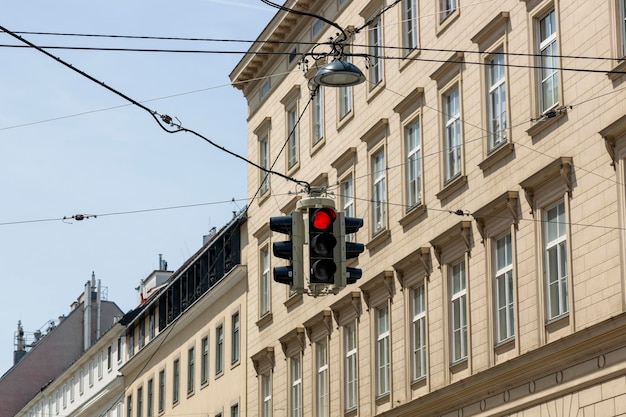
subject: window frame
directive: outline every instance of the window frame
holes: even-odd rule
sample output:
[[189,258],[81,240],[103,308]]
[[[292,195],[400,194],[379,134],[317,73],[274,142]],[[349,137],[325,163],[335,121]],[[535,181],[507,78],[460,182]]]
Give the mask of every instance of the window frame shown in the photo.
[[[469,354],[468,337],[469,329],[467,292],[466,261],[464,257],[448,264],[447,266],[449,302],[449,322],[450,344],[450,361],[452,366],[468,359]],[[458,324],[455,315],[455,306],[459,313]],[[459,275],[455,278],[455,267],[458,267]],[[461,284],[458,289],[455,288],[455,283]],[[457,352],[457,340],[459,347],[460,352]]]
[[[455,179],[461,176],[463,172],[463,137],[461,123],[461,99],[460,82],[456,81],[442,93],[443,125],[443,172],[444,186],[450,183]],[[449,100],[453,97],[453,93],[456,93],[456,100]],[[449,157],[453,157],[454,163],[451,165]]]
[[271,303],[271,262],[269,244],[267,243],[260,247],[259,252],[259,269],[260,273],[259,278],[259,317],[261,318],[266,316],[271,313],[272,308]]
[[418,284],[410,288],[410,295],[411,327],[410,331],[411,339],[411,382],[413,383],[425,378],[427,374],[427,324],[426,317],[427,313],[426,302],[426,287],[423,279]]
[[[488,139],[487,154],[490,154],[508,142],[508,97],[507,86],[506,63],[506,57],[503,46],[501,46],[485,58],[486,70],[487,117],[488,135]],[[492,68],[499,67],[501,70],[501,77],[494,81]],[[497,110],[494,105],[494,100],[496,96],[499,106]],[[503,63],[492,65],[496,59],[501,59]],[[502,103],[502,94],[505,100]],[[497,123],[498,129],[493,126]]]
[[[515,338],[515,292],[513,242],[513,235],[509,229],[507,232],[493,239],[492,257],[493,267],[494,315],[495,338],[496,344],[501,344]],[[500,267],[499,260],[499,251],[500,247],[498,243],[504,239],[505,245],[505,264]],[[501,289],[504,288],[504,298],[501,297]],[[499,284],[503,282],[502,286]]]
[[[534,20],[537,56],[537,84],[538,106],[539,113],[543,114],[547,111],[559,106],[561,99],[560,77],[558,66],[558,22],[556,10],[553,4],[551,7],[538,14]],[[553,15],[552,32],[545,37],[542,34],[542,22],[551,15]],[[544,92],[544,84],[549,79],[552,81],[554,94],[551,98],[552,102],[546,102],[547,98]],[[549,68],[542,68],[544,65],[544,57],[552,57],[553,71],[545,76],[544,73]],[[548,51],[545,55],[544,51]]]
[[302,417],[303,405],[302,380],[302,355],[300,351],[297,354],[289,358],[290,391],[290,417]]
[[[547,322],[551,322],[559,319],[569,314],[569,272],[567,238],[568,240],[567,219],[565,201],[562,199],[554,203],[544,209],[542,214],[543,226],[543,244],[544,267],[545,305]],[[556,209],[558,215],[562,216],[562,220],[555,221],[558,231],[556,232],[561,233],[553,239],[549,240],[550,228],[550,212]],[[551,275],[550,258],[550,250],[556,249],[557,262],[556,263],[557,271],[556,281]],[[558,304],[555,312],[552,299],[553,295],[552,289],[554,284],[556,284],[556,293]],[[561,277],[561,268],[565,267],[565,274]],[[558,212],[562,206],[562,212]]]
[[231,367],[240,362],[241,348],[241,321],[240,312],[236,310],[231,316]]
[[375,149],[370,156],[371,176],[372,212],[372,238],[387,229],[387,187],[386,180],[387,174],[386,149],[383,145]]
[[285,107],[285,120],[287,143],[286,162],[287,172],[293,172],[298,168],[300,161],[300,145],[298,115],[298,100],[293,100],[290,104]]
[[176,358],[173,362],[172,375],[172,401],[173,405],[179,404],[180,398],[180,359]]
[[419,19],[418,15],[419,11],[419,5],[418,0],[402,0],[401,9],[401,32],[403,50],[403,54],[405,57],[415,50],[419,47]]
[[[423,204],[423,162],[422,149],[421,126],[421,118],[418,116],[403,126],[404,136],[405,162],[404,166],[405,176],[405,194],[406,212],[410,211],[414,208]],[[411,138],[417,136],[417,143],[412,147]],[[417,171],[415,179],[411,174],[415,171]],[[417,132],[412,136],[411,132]]]
[[324,93],[325,90],[323,86],[319,85],[316,89],[311,102],[311,150],[315,150],[320,147],[325,138],[325,134]]
[[260,375],[260,401],[261,417],[272,417],[272,374],[269,372]]
[[187,351],[187,359],[188,357],[187,366],[187,395],[193,394],[195,389],[195,346],[190,346]]
[[458,0],[438,0],[439,12],[439,24],[444,23],[449,18],[454,15],[454,13],[458,11],[459,7]]
[[143,417],[143,387],[141,386],[137,388],[136,405],[136,411],[137,417]]
[[343,325],[344,355],[344,408],[346,412],[358,408],[358,343],[356,319]]
[[155,379],[151,378],[147,381],[147,390],[146,397],[147,395],[146,402],[146,407],[147,417],[154,417],[154,380]]
[[215,329],[215,375],[218,376],[224,373],[224,369],[225,338],[224,331],[224,323],[219,323]]
[[367,45],[369,57],[368,78],[368,82],[369,86],[368,91],[371,92],[384,83],[384,59],[382,58],[384,54],[383,50],[384,40],[384,28],[382,18],[382,16],[379,16],[367,26]]
[[166,391],[165,380],[166,376],[165,373],[165,369],[160,369],[158,376],[158,384],[157,407],[158,413],[162,413],[165,408],[165,401]]
[[391,334],[390,323],[390,311],[388,302],[376,307],[374,312],[375,318],[375,335],[376,339],[375,350],[375,374],[376,378],[375,393],[376,398],[380,398],[389,395],[391,391],[391,347],[390,338]]
[[316,371],[315,386],[315,408],[317,417],[328,417],[330,412],[329,407],[330,394],[329,389],[329,369],[328,346],[328,338],[326,337],[319,340],[315,343],[315,367]]

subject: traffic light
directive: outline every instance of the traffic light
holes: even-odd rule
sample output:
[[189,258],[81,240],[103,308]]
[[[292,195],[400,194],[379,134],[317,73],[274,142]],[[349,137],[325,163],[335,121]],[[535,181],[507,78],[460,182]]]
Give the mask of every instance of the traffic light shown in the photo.
[[286,241],[273,242],[273,253],[276,257],[289,260],[289,266],[277,266],[273,268],[274,280],[279,283],[290,285],[297,292],[301,292],[304,290],[303,267],[303,251],[304,235],[302,213],[295,211],[289,215],[273,217],[270,218],[270,230],[280,233],[289,235],[290,240]]
[[[363,218],[347,217],[343,217],[343,226],[342,243],[345,247],[345,257],[343,260],[345,265],[345,260],[357,258],[365,249],[365,244],[348,241],[345,240],[345,236],[357,232],[363,225]],[[346,267],[345,279],[347,284],[353,284],[362,277],[362,271],[360,268]]]
[[341,271],[340,256],[340,248],[337,234],[339,222],[336,222],[337,218],[337,213],[333,207],[313,207],[308,209],[308,236],[309,250],[310,284],[335,284],[335,274]]

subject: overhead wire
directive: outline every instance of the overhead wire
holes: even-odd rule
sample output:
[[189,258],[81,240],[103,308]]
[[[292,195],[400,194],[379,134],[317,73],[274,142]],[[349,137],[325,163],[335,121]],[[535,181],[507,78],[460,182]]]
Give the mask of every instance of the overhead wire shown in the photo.
[[0,29],[11,36],[51,58],[66,67],[106,89],[122,98],[150,114],[160,128],[167,133],[175,133],[186,132],[202,139],[211,145],[236,158],[240,159],[249,164],[259,169],[281,177],[285,179],[302,185],[308,183],[296,179],[276,171],[271,171],[240,155],[216,143],[205,136],[191,129],[185,128],[181,124],[174,121],[171,116],[164,114],[160,114],[144,105],[118,90],[114,89],[103,82],[46,51],[40,47],[25,39],[0,25]]

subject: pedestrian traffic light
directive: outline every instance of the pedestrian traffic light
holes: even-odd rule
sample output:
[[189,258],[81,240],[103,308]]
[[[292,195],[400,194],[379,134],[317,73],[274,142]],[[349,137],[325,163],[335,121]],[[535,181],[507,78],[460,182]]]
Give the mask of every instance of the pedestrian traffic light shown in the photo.
[[335,224],[337,219],[337,213],[333,207],[316,207],[308,209],[308,234],[309,250],[310,284],[326,284],[330,285],[335,283],[335,275],[340,269],[340,248],[337,236],[338,227],[339,223]]
[[362,271],[360,268],[348,267],[345,260],[357,258],[365,249],[364,244],[348,241],[345,237],[356,232],[363,226],[363,218],[346,217],[342,211],[339,215],[339,221],[340,225],[339,232],[339,246],[344,249],[340,253],[341,258],[335,262],[341,267],[341,273],[336,276],[335,283],[335,288],[340,289],[345,287],[346,285],[355,283],[358,279],[362,277]]
[[277,266],[273,268],[274,280],[279,283],[290,285],[295,292],[303,292],[304,288],[303,269],[303,253],[304,231],[302,213],[295,211],[289,215],[273,217],[270,218],[270,230],[280,233],[289,235],[290,240],[286,241],[273,242],[273,253],[276,257],[289,260],[289,266]]

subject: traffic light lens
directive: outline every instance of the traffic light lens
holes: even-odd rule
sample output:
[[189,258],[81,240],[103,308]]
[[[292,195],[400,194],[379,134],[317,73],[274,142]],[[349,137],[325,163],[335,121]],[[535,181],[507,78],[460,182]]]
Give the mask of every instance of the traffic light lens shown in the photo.
[[333,222],[335,220],[336,214],[335,212],[328,209],[321,209],[323,210],[318,210],[314,213],[312,223],[315,229],[320,230],[326,230]]

